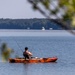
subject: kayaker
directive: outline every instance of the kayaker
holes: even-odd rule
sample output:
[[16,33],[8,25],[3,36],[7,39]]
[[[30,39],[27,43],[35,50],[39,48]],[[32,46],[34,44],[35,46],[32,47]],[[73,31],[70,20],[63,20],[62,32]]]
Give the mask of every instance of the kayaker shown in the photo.
[[30,58],[32,55],[32,53],[28,51],[28,47],[25,47],[25,51],[23,53],[23,57],[24,55],[25,59],[30,59]]

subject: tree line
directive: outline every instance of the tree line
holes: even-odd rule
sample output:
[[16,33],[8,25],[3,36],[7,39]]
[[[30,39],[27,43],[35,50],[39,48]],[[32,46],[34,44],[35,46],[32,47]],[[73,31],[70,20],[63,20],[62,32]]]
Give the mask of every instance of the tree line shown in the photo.
[[63,29],[55,23],[48,19],[43,19],[45,18],[39,19],[35,18],[33,19],[0,19],[0,29],[37,29],[38,30],[43,28],[41,27],[43,27],[48,30],[48,29],[52,28],[52,29],[56,30],[60,29],[58,30]]

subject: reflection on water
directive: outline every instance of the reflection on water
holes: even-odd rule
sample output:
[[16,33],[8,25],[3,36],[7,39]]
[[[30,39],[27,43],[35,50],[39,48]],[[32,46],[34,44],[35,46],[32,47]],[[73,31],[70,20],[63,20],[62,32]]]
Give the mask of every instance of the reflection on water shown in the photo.
[[25,73],[23,74],[30,75],[42,75],[40,74],[45,75],[46,75],[50,73],[50,69],[53,70],[51,69],[53,64],[53,66],[57,63],[40,63],[38,64],[24,64],[24,71]]
[[[74,67],[72,68],[68,66],[69,67],[64,66],[66,65],[65,63],[63,67],[63,62],[61,65],[60,62],[57,63],[47,63],[41,64],[43,63],[35,64],[18,64],[12,63],[14,64],[10,63],[12,64],[8,63],[0,63],[0,74],[3,75],[64,75],[62,74],[67,75],[67,74],[70,75],[74,75],[75,73],[75,68]],[[61,68],[61,66],[62,66],[62,67]]]

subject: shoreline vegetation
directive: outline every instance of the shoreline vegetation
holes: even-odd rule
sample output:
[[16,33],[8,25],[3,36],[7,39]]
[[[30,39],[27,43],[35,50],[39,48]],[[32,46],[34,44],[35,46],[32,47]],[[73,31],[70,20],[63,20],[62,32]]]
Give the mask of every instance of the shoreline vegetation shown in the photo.
[[32,30],[62,30],[62,28],[54,22],[53,22],[49,19],[42,18],[40,19],[35,18],[31,19],[2,19],[4,18],[0,19],[0,29],[19,29]]

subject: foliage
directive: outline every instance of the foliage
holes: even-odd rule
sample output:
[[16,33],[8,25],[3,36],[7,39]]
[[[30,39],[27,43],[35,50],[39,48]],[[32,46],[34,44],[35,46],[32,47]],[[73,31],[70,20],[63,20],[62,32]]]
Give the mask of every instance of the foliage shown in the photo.
[[1,46],[1,54],[3,61],[8,61],[8,58],[9,60],[11,53],[14,51],[12,49],[8,48],[6,43],[3,43]]
[[[55,19],[62,19],[63,20],[62,23],[64,22],[63,26],[65,26],[64,29],[67,27],[68,29],[69,27],[67,27],[69,25],[66,23],[67,20],[70,20],[70,30],[72,28],[75,26],[75,0],[28,0],[32,4],[33,7],[36,6],[36,8],[39,12],[42,13],[44,16],[47,17],[47,18],[52,19],[52,18],[55,18]],[[62,25],[60,25],[62,27]],[[36,1],[37,1],[37,2]],[[34,8],[33,9],[34,9]],[[61,21],[60,21],[61,22]]]

